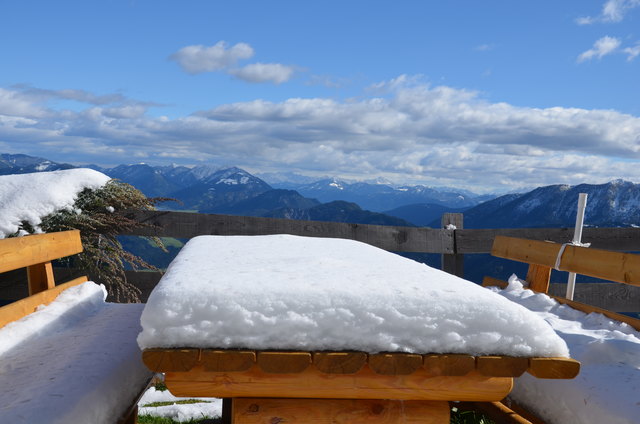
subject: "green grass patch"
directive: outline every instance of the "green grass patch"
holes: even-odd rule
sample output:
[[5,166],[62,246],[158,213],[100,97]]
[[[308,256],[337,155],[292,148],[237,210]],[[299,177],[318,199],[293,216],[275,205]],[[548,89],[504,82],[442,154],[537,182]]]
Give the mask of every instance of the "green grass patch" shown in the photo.
[[143,407],[155,407],[171,405],[178,404],[189,404],[208,403],[212,403],[209,401],[207,401],[195,399],[183,399],[185,400],[169,401],[154,402],[147,404],[143,405]]
[[450,424],[495,424],[495,422],[485,416],[481,413],[476,411],[461,411],[455,407],[451,409]]

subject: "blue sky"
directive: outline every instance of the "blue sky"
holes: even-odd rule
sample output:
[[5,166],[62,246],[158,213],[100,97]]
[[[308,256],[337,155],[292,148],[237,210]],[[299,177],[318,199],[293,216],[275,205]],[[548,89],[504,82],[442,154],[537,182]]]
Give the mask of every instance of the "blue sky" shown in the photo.
[[0,1],[0,152],[33,154],[59,161],[108,165],[121,163],[238,165],[254,172],[293,171],[308,175],[368,179],[383,177],[399,183],[455,186],[480,191],[501,190],[555,183],[603,182],[618,177],[640,182],[640,0],[556,1],[340,1],[307,2],[293,1],[103,1]]

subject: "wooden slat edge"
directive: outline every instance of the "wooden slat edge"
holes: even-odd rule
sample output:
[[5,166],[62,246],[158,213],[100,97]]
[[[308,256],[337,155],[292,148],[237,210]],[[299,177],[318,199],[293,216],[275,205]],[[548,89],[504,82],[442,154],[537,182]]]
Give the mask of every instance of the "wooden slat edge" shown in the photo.
[[308,368],[312,361],[311,352],[292,352],[270,351],[261,351],[257,353],[256,362],[262,370],[267,373],[282,374],[299,373]]
[[551,379],[572,379],[576,377],[580,370],[580,362],[571,358],[529,358],[529,366],[527,370],[528,373],[538,378]]
[[611,311],[590,305],[579,302],[566,299],[566,298],[555,296],[549,295],[554,299],[560,303],[565,304],[573,308],[581,311],[587,313],[599,313],[604,315],[614,320],[626,323],[635,329],[640,331],[640,319],[634,318]]
[[423,355],[400,353],[382,353],[380,354],[371,354],[368,358],[368,364],[371,369],[378,374],[385,375],[407,375],[411,374],[423,366]]
[[177,349],[157,348],[143,349],[142,356],[143,363],[152,371],[157,372],[185,372],[190,370],[200,361],[200,349]]
[[36,294],[4,306],[0,307],[0,328],[29,314],[35,312],[38,306],[42,305],[46,305],[52,302],[60,293],[68,288],[75,286],[88,281],[87,276],[82,276],[63,284],[57,286],[53,288]]
[[432,355],[423,355],[423,365],[426,371],[435,376],[463,376],[475,370],[476,365],[475,356],[460,354],[436,354]]
[[0,240],[0,273],[22,268],[32,265],[49,262],[53,260],[79,253],[83,251],[79,230],[72,230],[68,231],[24,236],[5,239]]
[[356,374],[367,362],[368,357],[366,353],[362,352],[312,352],[313,361],[313,365],[321,372],[329,374]]
[[524,357],[496,356],[478,356],[476,359],[476,370],[482,375],[490,377],[517,377],[523,374],[528,369],[529,365],[528,358]]
[[235,372],[246,371],[252,367],[256,361],[256,352],[251,350],[217,350],[203,349],[201,355],[201,362],[205,371],[218,372]]

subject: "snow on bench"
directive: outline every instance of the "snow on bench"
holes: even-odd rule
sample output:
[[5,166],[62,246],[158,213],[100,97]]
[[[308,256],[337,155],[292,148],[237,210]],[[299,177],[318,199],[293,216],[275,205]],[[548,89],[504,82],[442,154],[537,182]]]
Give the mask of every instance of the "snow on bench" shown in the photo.
[[152,375],[142,363],[140,351],[135,341],[140,329],[139,320],[144,304],[114,304],[105,302],[106,290],[90,281],[63,291],[55,301],[33,313],[0,329],[0,421],[16,423],[115,423],[147,385]]
[[114,304],[105,302],[106,290],[84,277],[56,286],[51,269],[51,260],[81,252],[82,247],[78,230],[0,240],[0,272],[28,267],[30,296],[0,308],[0,421],[15,423],[114,423],[126,418],[135,417],[135,402],[153,375],[142,363],[136,337],[140,330],[140,320],[143,304]]
[[559,297],[546,295],[549,285],[552,268],[631,285],[640,285],[640,255],[629,254],[555,243],[498,236],[493,243],[492,255],[530,264],[525,282],[513,275],[508,282],[486,277],[483,285],[501,287],[502,291],[495,287],[489,288],[514,302],[522,305],[549,323],[557,334],[567,343],[572,357],[582,362],[581,371],[575,379],[549,382],[524,375],[517,380],[510,399],[525,407],[550,423],[559,424],[570,422],[593,422],[617,424],[637,424],[640,413],[640,320],[610,311]]

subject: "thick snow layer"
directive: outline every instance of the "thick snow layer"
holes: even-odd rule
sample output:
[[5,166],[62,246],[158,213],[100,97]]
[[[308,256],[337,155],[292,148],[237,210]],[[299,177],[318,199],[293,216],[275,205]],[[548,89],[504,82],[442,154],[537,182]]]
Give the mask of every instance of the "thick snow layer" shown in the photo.
[[95,189],[103,187],[110,178],[100,172],[90,169],[70,169],[58,171],[0,176],[0,238],[4,238],[18,231],[21,223],[25,221],[37,228],[42,218],[54,212],[66,209],[72,209],[79,192],[86,188]]
[[640,420],[640,333],[628,325],[595,313],[586,314],[559,303],[545,295],[522,289],[522,284],[513,276],[508,288],[498,292],[507,298],[525,306],[547,321],[569,346],[573,358],[581,362],[580,374],[574,380],[549,380],[537,379],[527,374],[517,379],[511,397],[535,412],[547,422],[556,424],[577,423],[637,424]]
[[0,418],[6,423],[113,423],[138,393],[142,391],[152,374],[141,361],[141,353],[134,339],[140,330],[139,320],[143,304],[113,304],[104,302],[106,293],[103,287],[89,282],[63,291],[55,301],[33,313],[0,329]]
[[266,349],[392,351],[431,353],[498,354],[520,356],[569,356],[566,345],[543,320],[523,307],[472,283],[419,263],[368,245],[350,240],[275,235],[271,236],[201,236],[188,241],[150,296],[141,319],[143,331],[137,339],[141,348],[162,347],[201,347]]
[[[219,418],[222,414],[222,400],[215,398],[179,398],[174,396],[168,391],[159,391],[152,387],[145,392],[145,393],[138,403],[140,416],[145,415],[170,418],[180,422],[194,419],[211,418]],[[153,407],[148,405],[157,402],[174,402],[174,404]],[[190,404],[176,404],[176,402],[184,400],[197,400],[201,402]]]

